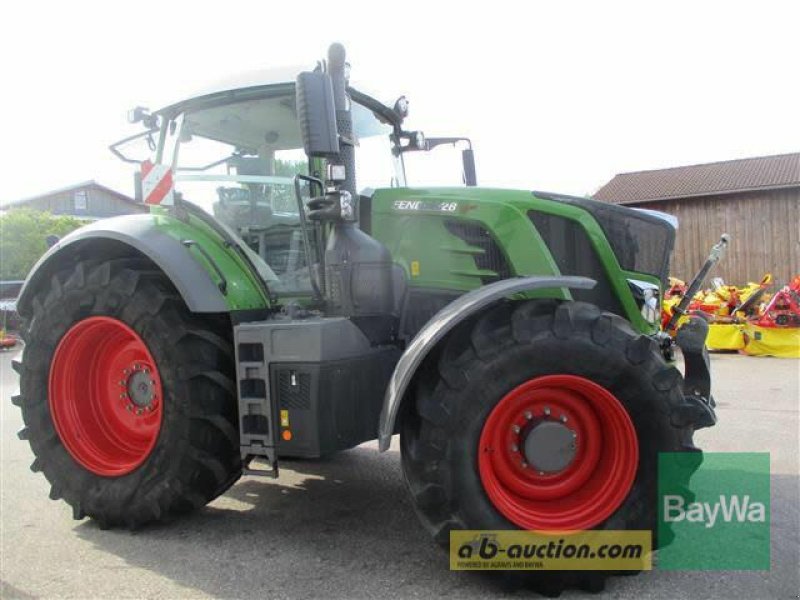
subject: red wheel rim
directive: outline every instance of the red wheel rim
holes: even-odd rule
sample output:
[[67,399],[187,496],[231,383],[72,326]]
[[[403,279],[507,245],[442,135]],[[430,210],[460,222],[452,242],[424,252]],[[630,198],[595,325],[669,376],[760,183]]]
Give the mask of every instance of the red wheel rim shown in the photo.
[[[626,498],[634,481],[638,465],[638,443],[634,426],[627,412],[617,398],[606,389],[590,380],[572,375],[550,375],[529,380],[507,393],[491,411],[483,427],[479,442],[478,468],[482,484],[494,507],[512,523],[524,529],[565,531],[591,529],[610,517]],[[536,444],[526,443],[533,430],[546,423],[545,427],[571,439],[569,463],[561,468],[542,472],[530,458]]]
[[55,428],[63,444],[74,459],[89,471],[102,476],[121,476],[134,470],[146,460],[156,443],[161,425],[163,396],[161,380],[154,360],[143,340],[126,324],[114,318],[97,316],[85,319],[72,326],[59,342],[50,368],[48,399]]

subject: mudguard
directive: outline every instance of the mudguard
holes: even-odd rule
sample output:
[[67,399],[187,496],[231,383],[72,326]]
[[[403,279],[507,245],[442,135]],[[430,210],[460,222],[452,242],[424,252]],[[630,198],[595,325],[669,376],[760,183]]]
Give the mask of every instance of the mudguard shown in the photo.
[[384,452],[389,448],[395,425],[397,414],[404,395],[418,368],[430,351],[460,322],[491,304],[514,293],[544,289],[558,289],[563,288],[592,289],[596,283],[593,279],[574,276],[531,276],[507,279],[481,287],[461,296],[445,307],[430,319],[417,334],[407,347],[396,366],[386,391],[379,424],[379,449]]
[[209,231],[166,215],[141,214],[124,216],[101,220],[76,230],[54,245],[36,264],[23,285],[17,304],[21,315],[29,314],[32,299],[40,285],[47,285],[52,274],[80,253],[83,257],[92,256],[99,258],[130,254],[130,248],[152,260],[172,282],[192,312],[203,313],[216,313],[248,309],[263,308],[268,302],[259,291],[251,273]]

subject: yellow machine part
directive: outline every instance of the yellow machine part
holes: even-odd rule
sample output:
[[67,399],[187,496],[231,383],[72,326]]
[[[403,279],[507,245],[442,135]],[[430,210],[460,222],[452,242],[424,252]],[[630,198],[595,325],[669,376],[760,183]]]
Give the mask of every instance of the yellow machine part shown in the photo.
[[800,358],[800,328],[792,327],[783,328],[775,327],[760,327],[748,322],[745,328],[745,343],[744,352],[749,355],[758,356],[772,356],[790,358]]
[[710,350],[742,350],[745,346],[745,342],[743,330],[744,326],[740,324],[733,323],[729,324],[721,324],[713,323],[709,325],[709,331],[705,346]]

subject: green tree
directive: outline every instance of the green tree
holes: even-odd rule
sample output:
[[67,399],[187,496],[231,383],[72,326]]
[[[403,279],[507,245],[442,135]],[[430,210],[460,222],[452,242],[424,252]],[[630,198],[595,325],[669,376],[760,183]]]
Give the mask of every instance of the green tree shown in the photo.
[[0,279],[5,280],[24,279],[37,260],[47,249],[46,238],[50,235],[61,237],[87,223],[70,216],[60,216],[45,212],[24,208],[11,210],[0,217]]

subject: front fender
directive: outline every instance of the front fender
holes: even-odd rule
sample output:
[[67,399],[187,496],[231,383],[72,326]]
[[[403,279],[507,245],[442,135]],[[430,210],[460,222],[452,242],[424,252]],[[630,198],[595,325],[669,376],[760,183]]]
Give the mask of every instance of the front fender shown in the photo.
[[428,354],[445,335],[466,318],[475,314],[487,306],[514,293],[544,289],[574,288],[581,289],[592,289],[597,282],[589,278],[573,276],[530,276],[507,279],[481,287],[463,295],[446,306],[429,320],[417,334],[408,346],[396,365],[385,394],[379,425],[379,449],[383,452],[389,448],[395,425],[397,414],[404,395],[418,368]]
[[[192,312],[215,313],[267,307],[269,303],[260,292],[253,276],[235,255],[207,228],[166,215],[152,214],[138,214],[101,220],[74,231],[52,247],[36,264],[25,281],[17,302],[20,315],[28,314],[33,297],[41,285],[48,285],[53,274],[78,256],[82,258],[101,258],[140,254],[151,260],[169,278]],[[226,284],[224,294],[221,289],[218,273],[209,261],[209,256],[224,277]],[[192,239],[194,245],[183,244]],[[200,252],[194,246],[200,246],[204,252]]]

